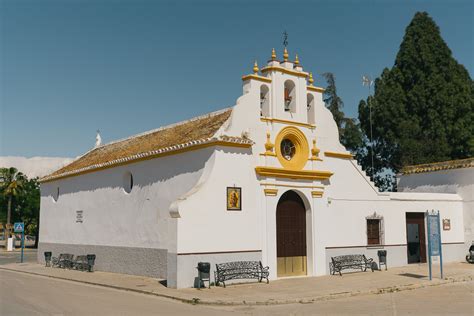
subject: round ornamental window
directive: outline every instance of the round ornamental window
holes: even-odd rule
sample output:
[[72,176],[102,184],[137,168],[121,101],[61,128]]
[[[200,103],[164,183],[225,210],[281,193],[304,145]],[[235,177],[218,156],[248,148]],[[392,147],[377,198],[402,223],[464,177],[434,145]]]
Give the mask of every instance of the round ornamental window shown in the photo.
[[280,146],[281,146],[280,150],[281,150],[282,155],[285,159],[289,161],[294,157],[296,150],[294,143],[289,139],[285,138],[287,139],[283,139]]
[[293,126],[286,126],[277,135],[275,142],[276,155],[278,160],[284,169],[297,170],[302,170],[307,162],[309,155],[309,146],[305,134],[297,128]]

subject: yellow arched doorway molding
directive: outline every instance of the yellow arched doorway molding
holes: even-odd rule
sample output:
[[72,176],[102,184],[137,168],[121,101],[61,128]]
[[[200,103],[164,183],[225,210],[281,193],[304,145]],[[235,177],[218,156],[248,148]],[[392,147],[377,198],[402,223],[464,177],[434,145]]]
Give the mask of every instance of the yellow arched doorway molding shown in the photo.
[[[275,142],[276,151],[276,155],[280,163],[284,169],[295,170],[302,170],[305,166],[308,160],[309,154],[309,146],[306,138],[303,132],[297,128],[293,126],[287,126],[280,131],[277,136]],[[281,142],[286,139],[290,140],[294,144],[295,148],[295,153],[293,157],[289,160],[285,159],[281,151]]]

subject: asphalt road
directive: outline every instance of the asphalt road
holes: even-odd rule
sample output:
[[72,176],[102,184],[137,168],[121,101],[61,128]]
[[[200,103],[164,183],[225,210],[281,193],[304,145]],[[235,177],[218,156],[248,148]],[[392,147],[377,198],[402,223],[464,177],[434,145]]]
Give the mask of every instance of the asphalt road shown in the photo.
[[186,304],[158,297],[94,286],[67,281],[59,280],[20,273],[0,270],[0,316],[19,315],[223,315],[235,313],[213,309],[203,306]]
[[215,307],[186,304],[163,298],[66,281],[0,270],[0,316],[13,315],[196,315],[353,315],[474,315],[474,282],[462,283],[457,283],[414,290],[377,295],[360,296],[319,302],[308,304],[299,304],[268,306],[247,306]]

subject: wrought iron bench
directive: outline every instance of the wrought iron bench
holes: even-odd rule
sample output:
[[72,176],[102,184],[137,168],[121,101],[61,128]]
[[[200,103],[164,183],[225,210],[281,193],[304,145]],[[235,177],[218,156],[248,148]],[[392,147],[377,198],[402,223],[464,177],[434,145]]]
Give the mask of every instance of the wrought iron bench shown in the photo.
[[360,269],[365,272],[369,267],[372,271],[374,271],[372,264],[373,260],[372,258],[367,259],[364,255],[344,255],[340,256],[331,257],[331,274],[335,274],[337,272],[342,276],[341,271],[347,269]]
[[88,260],[86,255],[78,255],[74,261],[73,259],[72,266],[73,268],[77,270],[84,271],[88,271],[89,269],[89,265]]
[[216,264],[215,279],[215,283],[217,287],[221,281],[226,288],[225,281],[236,279],[256,279],[260,282],[265,278],[269,284],[268,275],[269,277],[269,267],[263,267],[261,261],[238,261],[234,262],[230,262],[226,263]]
[[71,268],[72,266],[74,254],[60,254],[59,257],[53,257],[52,260],[52,267],[67,268]]

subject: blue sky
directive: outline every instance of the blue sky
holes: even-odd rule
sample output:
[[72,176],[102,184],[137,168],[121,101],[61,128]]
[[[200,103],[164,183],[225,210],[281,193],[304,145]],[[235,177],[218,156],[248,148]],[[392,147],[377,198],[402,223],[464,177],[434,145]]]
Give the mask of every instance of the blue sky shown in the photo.
[[314,72],[317,86],[326,86],[319,74],[332,71],[335,75],[338,91],[344,102],[346,115],[356,117],[359,100],[367,96],[367,88],[361,85],[361,76],[366,73],[377,77],[384,68],[392,66],[406,27],[416,11],[426,11],[433,17],[455,58],[466,67],[472,76],[474,64],[474,5],[472,1],[208,1],[95,0],[44,1],[0,0],[0,155],[37,156],[76,156],[90,149],[95,143],[95,131],[99,128],[105,142],[124,137],[232,105],[241,93],[241,76],[250,72],[256,58],[261,66],[270,56],[271,49],[275,47],[280,57],[282,53],[282,31],[289,32],[289,50],[291,58],[297,52],[305,70]]

